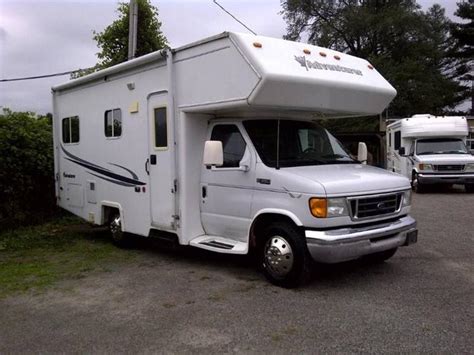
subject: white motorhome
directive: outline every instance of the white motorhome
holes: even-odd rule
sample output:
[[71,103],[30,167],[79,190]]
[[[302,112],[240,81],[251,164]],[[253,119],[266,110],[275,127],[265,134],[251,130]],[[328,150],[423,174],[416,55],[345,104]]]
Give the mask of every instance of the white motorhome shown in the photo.
[[422,114],[398,120],[387,126],[387,169],[405,175],[410,179],[414,190],[421,193],[427,184],[443,184],[447,185],[462,184],[468,192],[474,192],[474,158],[466,147],[466,140],[469,132],[466,118],[461,116],[434,116],[427,114]]
[[[273,283],[287,287],[297,286],[307,278],[312,261],[334,263],[371,255],[376,261],[392,257],[398,247],[417,242],[416,221],[409,216],[411,191],[408,179],[397,174],[365,165],[351,158],[331,134],[313,122],[314,118],[327,117],[339,118],[380,113],[396,95],[394,88],[365,60],[324,48],[266,37],[234,33],[224,33],[177,49],[159,51],[66,83],[53,88],[55,168],[58,204],[63,208],[97,225],[109,224],[113,238],[118,243],[125,243],[132,235],[155,236],[177,240],[181,244],[221,253],[240,254],[255,252],[265,275]],[[361,160],[367,154],[361,144]]]

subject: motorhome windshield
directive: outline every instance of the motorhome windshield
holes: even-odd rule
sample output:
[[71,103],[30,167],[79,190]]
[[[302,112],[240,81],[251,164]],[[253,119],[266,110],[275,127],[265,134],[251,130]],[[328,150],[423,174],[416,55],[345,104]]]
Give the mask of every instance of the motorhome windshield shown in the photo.
[[[312,122],[307,121],[285,120],[267,119],[265,120],[248,120],[243,123],[261,159],[267,166],[274,167],[287,167],[328,164],[339,164],[358,163],[352,159],[339,142],[325,129]],[[276,148],[279,143],[279,149]]]
[[417,141],[416,150],[416,155],[441,154],[468,154],[468,151],[464,143],[461,139],[438,138],[436,139],[421,139]]

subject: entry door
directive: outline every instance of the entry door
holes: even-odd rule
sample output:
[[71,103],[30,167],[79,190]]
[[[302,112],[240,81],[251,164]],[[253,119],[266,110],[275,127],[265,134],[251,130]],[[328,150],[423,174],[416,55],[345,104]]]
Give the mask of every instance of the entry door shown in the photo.
[[170,230],[175,229],[174,221],[175,209],[175,187],[174,141],[171,109],[168,104],[168,95],[166,91],[149,96],[148,102],[149,142],[149,153],[147,164],[149,175],[149,181],[152,225],[163,229]]
[[224,165],[220,167],[213,167],[209,169],[203,166],[201,177],[201,220],[206,234],[223,237],[246,242],[250,225],[250,214],[255,182],[255,159],[252,155],[247,143],[238,125],[226,123],[219,123],[210,128],[212,133],[208,139],[222,141],[224,153]]

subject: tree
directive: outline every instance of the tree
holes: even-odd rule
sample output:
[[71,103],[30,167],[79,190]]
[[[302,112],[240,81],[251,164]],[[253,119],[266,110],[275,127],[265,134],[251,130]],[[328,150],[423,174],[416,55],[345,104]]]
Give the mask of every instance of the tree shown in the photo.
[[447,107],[454,107],[465,99],[467,95],[466,88],[454,79],[458,74],[466,69],[453,61],[450,55],[454,42],[449,30],[451,22],[445,16],[444,9],[436,4],[424,13],[415,0],[287,0],[282,2],[284,17],[287,23],[287,33],[286,38],[295,40],[307,37],[308,42],[365,58],[375,66],[392,84],[399,93],[389,109],[390,116],[405,116],[417,113],[440,113]]
[[[77,71],[70,77],[75,78],[127,61],[128,57],[129,17],[129,4],[122,2],[118,4],[117,11],[119,15],[118,19],[108,26],[101,32],[93,31],[93,38],[97,43],[100,51],[97,55],[100,61],[93,67]],[[158,18],[158,10],[155,6],[151,5],[149,0],[136,0],[138,7],[137,42],[135,57],[137,57],[159,50],[168,46],[166,37],[161,31],[161,23]]]

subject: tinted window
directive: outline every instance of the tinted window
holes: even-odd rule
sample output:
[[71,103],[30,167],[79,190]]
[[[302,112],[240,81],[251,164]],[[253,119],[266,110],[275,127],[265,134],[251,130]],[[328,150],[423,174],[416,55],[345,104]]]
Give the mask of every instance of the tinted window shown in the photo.
[[211,140],[221,141],[223,146],[224,157],[224,161],[222,167],[239,167],[244,154],[246,148],[246,144],[237,126],[233,125],[218,125],[213,128]]
[[75,143],[79,142],[80,138],[79,116],[74,116],[72,117],[64,118],[62,121],[62,135],[63,143]]
[[112,109],[114,110],[109,110],[105,112],[104,117],[104,128],[105,136],[108,137],[117,137],[121,136],[122,130],[122,123],[121,110],[119,109]]
[[401,144],[401,133],[400,131],[396,131],[394,135],[394,149],[397,150],[400,148]]
[[463,141],[459,139],[439,138],[434,138],[432,139],[426,139],[418,140],[417,143],[416,151],[418,155],[437,154],[459,154],[468,153],[467,149]]
[[154,111],[155,134],[155,147],[163,148],[168,146],[167,137],[167,118],[166,107],[162,107],[158,108],[155,108]]

